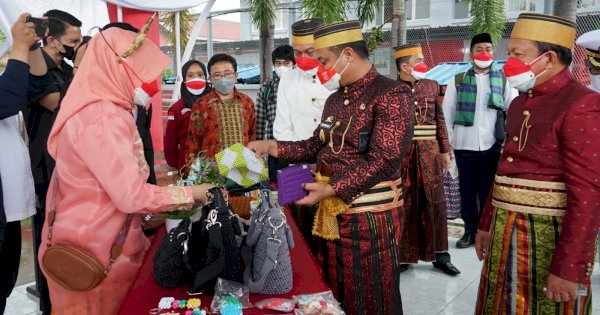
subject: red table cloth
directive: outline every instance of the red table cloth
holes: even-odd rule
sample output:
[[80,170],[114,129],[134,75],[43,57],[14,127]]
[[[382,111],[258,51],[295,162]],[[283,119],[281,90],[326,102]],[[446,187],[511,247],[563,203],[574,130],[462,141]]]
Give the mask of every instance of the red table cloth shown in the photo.
[[[156,284],[153,277],[153,258],[166,232],[164,226],[151,241],[151,247],[146,253],[141,267],[128,294],[123,303],[119,314],[128,315],[149,314],[150,310],[157,307],[161,297],[172,297],[179,299],[201,298],[203,307],[209,307],[213,297],[206,295],[187,296],[185,285],[171,289],[162,287]],[[295,241],[295,246],[290,252],[292,263],[294,282],[292,291],[283,295],[272,295],[250,294],[250,302],[255,303],[267,298],[275,297],[280,298],[290,298],[294,295],[315,293],[330,290],[323,280],[320,270],[298,228],[294,221],[288,208],[286,208],[285,213]],[[244,310],[244,314],[272,314],[278,312],[253,308]],[[179,314],[184,314],[186,310],[180,310]]]

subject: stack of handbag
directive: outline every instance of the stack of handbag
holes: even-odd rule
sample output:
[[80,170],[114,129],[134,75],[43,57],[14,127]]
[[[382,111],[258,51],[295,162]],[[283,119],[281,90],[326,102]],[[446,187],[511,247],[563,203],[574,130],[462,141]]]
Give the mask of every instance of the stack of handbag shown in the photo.
[[237,216],[232,211],[228,203],[226,194],[219,188],[213,188],[208,191],[209,200],[202,210],[201,219],[193,223],[188,219],[183,220],[178,227],[170,231],[161,244],[154,258],[154,278],[158,284],[167,287],[176,287],[187,281],[188,293],[213,293],[217,277],[238,282],[242,282],[241,259],[240,249],[241,241],[241,227]]
[[281,207],[275,201],[274,194],[271,190],[263,189],[260,194],[260,204],[252,213],[250,226],[246,238],[246,245],[242,251],[246,268],[244,274],[244,283],[248,285],[251,293],[272,294],[284,294],[290,292],[293,286],[293,275],[290,254],[290,249],[294,247],[293,237]]
[[[190,219],[185,219],[164,238],[154,258],[154,278],[159,285],[172,288],[187,283],[188,293],[213,293],[217,278],[238,282],[243,282],[248,285],[251,293],[272,294],[284,294],[290,292],[293,286],[293,275],[290,254],[290,249],[294,247],[293,237],[282,209],[276,202],[275,192],[267,189],[260,190],[260,201],[252,213],[246,239],[243,241],[241,235],[242,230],[238,216],[234,214],[228,202],[227,195],[219,188],[214,188],[209,191],[210,201],[203,207],[200,221],[192,223]],[[242,272],[242,255],[245,266],[244,274]]]

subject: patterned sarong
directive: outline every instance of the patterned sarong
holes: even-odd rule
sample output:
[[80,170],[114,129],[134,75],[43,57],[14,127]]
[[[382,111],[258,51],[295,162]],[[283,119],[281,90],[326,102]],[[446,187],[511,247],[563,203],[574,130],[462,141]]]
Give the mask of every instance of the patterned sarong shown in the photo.
[[492,314],[536,314],[540,315],[551,314],[570,315],[591,314],[592,310],[591,295],[591,287],[587,284],[588,296],[566,303],[557,303],[546,298],[543,289],[545,287],[553,254],[562,228],[562,222],[560,217],[544,215],[530,214],[497,209],[494,223],[491,230],[491,239],[490,252],[486,258],[482,272],[476,309],[475,314],[487,315]]
[[411,141],[402,167],[405,196],[405,221],[401,243],[401,263],[416,263],[420,260],[425,261],[435,261],[435,252],[444,252],[448,250],[446,201],[444,193],[443,170],[441,155],[436,140]]
[[401,207],[379,212],[367,212],[355,214],[342,214],[337,216],[340,238],[333,241],[317,238],[317,259],[323,266],[324,279],[332,290],[337,300],[341,302],[343,308],[348,315],[360,315],[369,314],[402,315],[402,303],[400,293],[400,264],[399,241],[402,234],[403,209]]

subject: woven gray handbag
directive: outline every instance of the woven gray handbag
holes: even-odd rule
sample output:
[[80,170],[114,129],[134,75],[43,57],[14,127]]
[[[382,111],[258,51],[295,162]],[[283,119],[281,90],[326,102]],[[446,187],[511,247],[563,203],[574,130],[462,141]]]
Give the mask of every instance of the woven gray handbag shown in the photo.
[[249,287],[251,293],[270,294],[284,294],[290,292],[293,286],[293,275],[290,254],[290,249],[294,247],[293,237],[281,208],[274,201],[271,190],[261,190],[261,204],[252,214],[251,221],[245,245],[252,250],[246,252],[245,259],[247,267],[244,276],[244,281]]

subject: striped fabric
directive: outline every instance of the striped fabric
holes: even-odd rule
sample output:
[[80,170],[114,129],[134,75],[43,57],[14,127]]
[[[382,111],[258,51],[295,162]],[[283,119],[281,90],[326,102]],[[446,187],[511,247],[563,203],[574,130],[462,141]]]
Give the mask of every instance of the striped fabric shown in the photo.
[[400,292],[400,257],[398,241],[402,235],[403,215],[403,208],[394,208],[389,210],[376,213],[368,212],[357,214],[342,214],[337,217],[340,230],[340,239],[329,241],[317,237],[317,261],[323,265],[324,279],[332,290],[337,300],[341,302],[344,311],[349,315],[380,314],[399,315],[403,314]]
[[435,261],[435,252],[446,252],[448,248],[446,202],[444,193],[443,172],[442,160],[437,140],[411,141],[402,166],[405,196],[405,221],[401,245],[401,263],[416,263],[419,261]]
[[477,304],[475,314],[520,314],[543,315],[547,314],[570,315],[591,314],[592,310],[591,297],[591,287],[587,284],[588,296],[566,303],[557,303],[546,298],[543,289],[546,285],[550,265],[562,226],[561,218],[552,216],[529,214],[496,209],[495,223],[492,227],[490,253],[486,258],[482,271]]
[[[457,92],[458,100],[455,117],[455,124],[466,126],[473,126],[476,108],[477,90],[477,82],[473,68],[470,68],[463,77],[462,82],[458,85]],[[503,85],[504,81],[502,70],[494,64],[492,64],[489,74],[491,92],[488,101],[487,107],[490,108],[500,110],[504,109]]]

